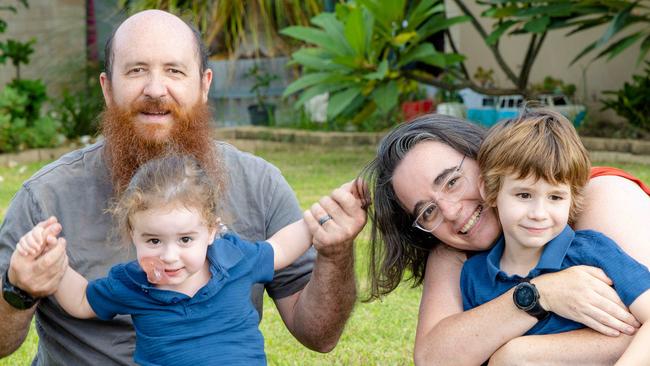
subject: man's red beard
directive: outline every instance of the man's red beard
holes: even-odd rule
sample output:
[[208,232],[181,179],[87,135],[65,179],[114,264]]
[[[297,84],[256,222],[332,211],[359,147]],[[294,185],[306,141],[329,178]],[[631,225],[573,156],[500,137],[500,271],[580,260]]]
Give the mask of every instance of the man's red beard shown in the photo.
[[[127,187],[136,170],[143,164],[152,159],[161,157],[171,154],[184,154],[192,156],[198,160],[202,167],[215,181],[219,188],[223,188],[224,179],[221,160],[215,148],[210,127],[211,114],[207,104],[199,103],[188,110],[182,110],[174,103],[166,102],[158,99],[135,102],[126,109],[115,106],[107,106],[101,116],[101,131],[106,141],[106,162],[110,172],[115,191],[118,195]],[[173,116],[172,126],[146,125],[137,122],[136,119],[141,112],[168,112]]]

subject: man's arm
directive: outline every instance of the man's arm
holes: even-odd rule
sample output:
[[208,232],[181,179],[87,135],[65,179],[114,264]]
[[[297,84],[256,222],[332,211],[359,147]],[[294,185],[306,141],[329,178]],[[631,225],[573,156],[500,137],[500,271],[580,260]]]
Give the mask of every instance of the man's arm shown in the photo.
[[2,298],[0,301],[0,322],[6,331],[0,332],[0,358],[8,356],[18,349],[24,341],[28,333],[30,323],[36,309],[36,306],[26,310],[17,310],[10,305]]
[[[0,268],[4,274],[5,269],[9,267],[9,280],[12,284],[35,297],[42,297],[52,294],[55,290],[67,266],[68,260],[65,249],[65,245],[55,245],[46,249],[45,253],[36,259],[24,257],[13,252],[22,235],[29,231],[41,220],[44,215],[41,209],[36,205],[37,201],[26,188],[22,188],[16,195],[7,211],[0,230]],[[10,305],[2,298],[0,302],[0,323],[5,331],[0,332],[0,358],[13,353],[23,342],[28,332],[31,320],[38,304],[27,310],[17,310]],[[56,220],[51,218],[46,221],[52,225]],[[54,231],[53,235],[59,235],[60,227]]]
[[[352,183],[348,183],[333,191],[331,197],[325,197],[311,208],[311,215],[306,213],[305,220],[314,236],[314,245],[318,253],[310,280],[304,289],[297,293],[275,301],[280,314],[290,332],[302,343],[311,349],[321,352],[329,352],[335,347],[356,300],[356,286],[354,272],[354,251],[353,240],[365,225],[366,217],[365,211],[361,206],[361,202],[355,197]],[[328,213],[332,218],[321,226],[317,220]]]
[[[34,259],[15,253],[11,257],[8,274],[10,283],[35,297],[42,297],[50,295],[55,291],[68,263],[64,244],[58,244],[48,249],[42,256]],[[36,309],[36,305],[26,310],[16,310],[3,299],[0,302],[0,323],[6,331],[0,333],[0,358],[12,353],[21,345],[27,334],[31,320]]]

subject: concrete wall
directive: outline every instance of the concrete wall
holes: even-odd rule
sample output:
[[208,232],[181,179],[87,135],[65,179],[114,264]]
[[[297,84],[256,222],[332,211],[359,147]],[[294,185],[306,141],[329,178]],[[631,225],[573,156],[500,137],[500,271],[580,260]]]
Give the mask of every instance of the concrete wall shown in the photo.
[[[0,36],[3,41],[10,38],[23,42],[36,37],[35,51],[31,56],[31,62],[27,65],[21,65],[21,78],[30,79],[42,79],[47,86],[49,95],[58,93],[64,87],[68,85],[78,85],[83,76],[79,71],[85,65],[86,53],[86,9],[84,0],[29,0],[29,8],[23,7],[17,0],[2,1],[3,5],[15,5],[18,10],[16,14],[6,11],[0,12],[0,17],[8,23],[6,32]],[[15,69],[8,59],[6,64],[0,66],[0,88],[15,77]]]
[[[600,37],[604,32],[606,27],[601,27],[566,37],[567,30],[553,31],[549,33],[534,65],[530,78],[530,82],[541,82],[548,75],[576,85],[577,89],[576,96],[579,100],[588,106],[590,114],[598,118],[618,118],[610,111],[604,113],[598,111],[601,107],[599,100],[603,97],[602,90],[615,90],[621,88],[624,82],[632,80],[632,75],[642,73],[643,63],[637,67],[636,62],[639,52],[639,44],[634,45],[609,62],[605,61],[606,57],[588,65],[598,52],[593,52],[569,68],[569,63],[583,48]],[[495,69],[495,78],[498,86],[511,87],[510,81],[500,70],[492,54],[472,25],[469,22],[455,28],[452,33],[461,52],[467,56],[466,66],[472,75],[479,66]],[[506,36],[502,40],[500,47],[504,56],[510,67],[516,74],[520,71],[527,47],[529,35]],[[487,8],[472,1],[464,1],[476,17]],[[451,1],[447,0],[449,15],[460,15],[460,11]],[[479,17],[484,28],[488,32],[492,31],[491,20]]]

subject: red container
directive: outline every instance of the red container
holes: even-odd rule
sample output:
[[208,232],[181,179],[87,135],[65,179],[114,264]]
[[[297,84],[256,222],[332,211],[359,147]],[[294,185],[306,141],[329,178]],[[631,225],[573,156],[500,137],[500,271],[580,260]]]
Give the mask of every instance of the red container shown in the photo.
[[404,121],[408,122],[409,121],[423,114],[429,113],[434,110],[434,106],[433,101],[429,99],[422,100],[405,102],[401,104],[403,115]]

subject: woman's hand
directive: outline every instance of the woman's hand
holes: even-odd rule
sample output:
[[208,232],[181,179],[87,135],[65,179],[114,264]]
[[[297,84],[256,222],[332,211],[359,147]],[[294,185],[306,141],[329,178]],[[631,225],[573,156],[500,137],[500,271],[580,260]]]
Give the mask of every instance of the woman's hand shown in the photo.
[[573,266],[558,272],[542,275],[530,281],[536,285],[540,294],[540,302],[543,308],[566,318],[576,321],[605,335],[612,336],[617,336],[621,333],[630,335],[634,333],[640,324],[628,310],[612,287],[612,282],[601,269],[588,266]]

